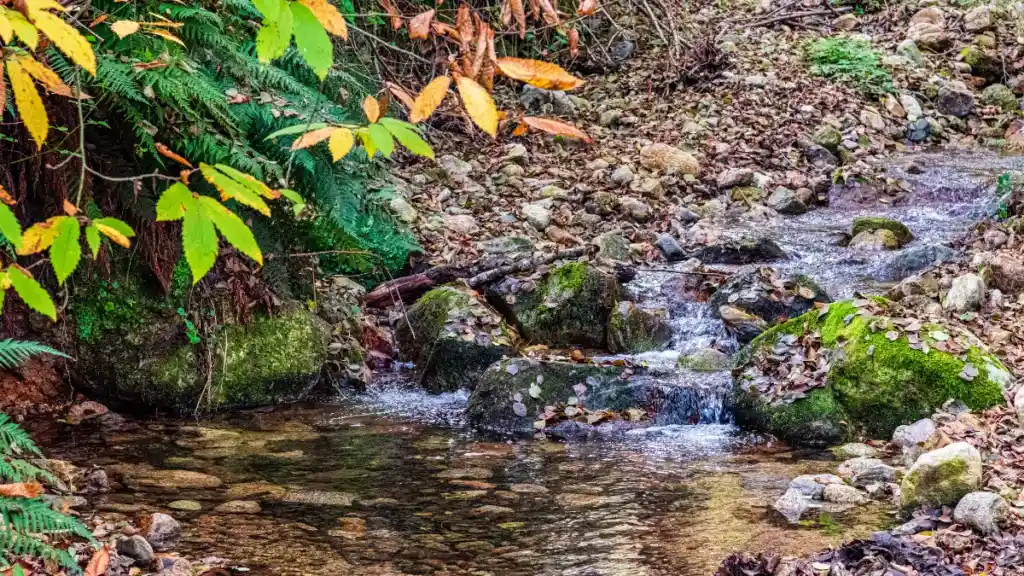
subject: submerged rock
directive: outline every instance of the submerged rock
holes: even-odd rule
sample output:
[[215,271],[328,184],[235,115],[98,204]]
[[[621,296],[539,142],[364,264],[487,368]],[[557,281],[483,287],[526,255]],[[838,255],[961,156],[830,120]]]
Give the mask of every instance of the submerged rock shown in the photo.
[[629,301],[621,301],[614,308],[609,319],[607,330],[608,350],[613,353],[636,353],[662,349],[671,339],[671,332],[668,323],[668,312],[663,308],[642,308]]
[[855,238],[860,234],[864,232],[874,232],[878,230],[886,230],[892,233],[898,243],[898,247],[904,245],[913,240],[913,234],[907,226],[897,221],[881,217],[859,217],[854,219],[851,232],[851,236]]
[[[929,323],[912,332],[901,332],[885,314],[888,303],[885,299],[835,302],[825,311],[812,311],[767,331],[740,353],[737,364],[742,371],[735,380],[736,423],[770,432],[794,444],[834,444],[861,434],[874,438],[888,438],[897,426],[920,419],[936,411],[950,398],[962,400],[969,408],[979,410],[1003,403],[1003,389],[1010,375],[996,357],[982,350],[976,337]],[[810,354],[823,359],[781,381],[776,371],[798,354],[808,360]],[[954,354],[941,349],[963,350]]]
[[[724,284],[714,294],[709,302],[712,312],[722,317],[721,309],[727,305],[764,320],[759,326],[762,330],[782,321],[798,316],[813,308],[816,302],[828,304],[832,300],[821,287],[807,276],[796,274],[783,275],[771,267],[748,267],[739,270]],[[740,342],[748,342],[759,333],[742,324],[742,329],[733,332]]]
[[514,329],[510,328],[498,313],[487,305],[465,284],[454,284],[432,290],[419,299],[407,312],[408,322],[400,322],[396,331],[401,359],[415,363],[425,388],[430,391],[441,392],[473,387],[481,373],[491,364],[505,355],[514,354],[517,337]]
[[966,442],[958,442],[939,449],[925,453],[915,462],[901,482],[901,504],[904,510],[912,510],[918,506],[952,506],[967,494],[980,488],[982,481],[982,459],[979,451]]
[[728,355],[716,349],[710,348],[702,348],[693,353],[688,355],[680,356],[677,363],[678,367],[682,369],[687,369],[698,372],[717,372],[729,370],[731,366],[732,362]]
[[787,258],[785,252],[774,240],[766,238],[756,238],[758,239],[726,240],[716,244],[705,246],[697,250],[692,256],[707,264],[749,264],[770,262]]
[[595,348],[606,348],[606,328],[612,311],[622,294],[622,289],[616,277],[583,262],[572,262],[554,269],[539,283],[534,291],[527,294],[519,295],[511,309],[518,327],[522,329],[524,337],[533,344],[543,344],[551,346],[566,346],[577,345]]

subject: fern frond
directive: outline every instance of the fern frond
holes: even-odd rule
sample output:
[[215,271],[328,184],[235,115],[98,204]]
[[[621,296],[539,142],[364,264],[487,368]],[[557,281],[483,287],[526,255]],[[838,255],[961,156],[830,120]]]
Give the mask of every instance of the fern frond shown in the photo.
[[5,414],[0,411],[0,454],[6,455],[17,454],[28,454],[41,456],[42,452],[40,450],[31,439],[27,432],[14,422]]
[[43,354],[49,354],[59,356],[65,358],[70,358],[69,356],[57,350],[45,345],[31,341],[21,341],[8,338],[4,340],[0,341],[0,368],[5,368],[9,369],[13,368],[31,357]]

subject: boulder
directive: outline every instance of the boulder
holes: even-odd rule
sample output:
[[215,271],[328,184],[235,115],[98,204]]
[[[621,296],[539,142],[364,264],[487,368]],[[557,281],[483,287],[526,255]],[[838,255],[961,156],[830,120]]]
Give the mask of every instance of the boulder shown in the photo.
[[1005,112],[1012,112],[1021,108],[1017,97],[1011,89],[1002,84],[992,84],[984,89],[981,96],[982,103],[989,106],[994,106]]
[[782,187],[777,187],[767,199],[767,205],[781,214],[792,215],[804,214],[807,210],[806,204],[797,196],[796,192],[788,188]]
[[[885,313],[890,303],[881,298],[873,300],[843,301],[830,304],[827,310],[813,311],[770,329],[748,345],[738,356],[734,399],[737,424],[766,431],[797,444],[828,445],[862,435],[872,438],[889,438],[897,426],[931,415],[950,399],[959,399],[972,409],[980,410],[1003,402],[1003,390],[1009,381],[1009,372],[994,356],[984,351],[976,337],[963,331],[954,331],[938,324],[926,324],[911,332],[905,332]],[[792,371],[790,362],[802,357],[800,372],[780,380],[778,370]],[[812,368],[806,367],[812,354],[817,359]]]
[[529,433],[534,431],[534,423],[547,406],[564,407],[575,397],[579,405],[591,410],[606,409],[621,411],[634,407],[643,406],[648,399],[641,394],[636,394],[628,372],[622,367],[524,359],[511,359],[497,362],[488,368],[470,395],[466,412],[469,422],[479,428],[502,433]]
[[1000,526],[1007,522],[1010,512],[1010,507],[1000,495],[990,492],[979,491],[969,493],[962,497],[954,509],[953,517],[956,522],[970,527],[986,535],[992,534],[999,531]]
[[669,173],[687,174],[697,176],[700,172],[700,166],[697,160],[690,154],[675,147],[662,143],[655,143],[644,146],[640,152],[640,165],[651,170],[657,170]]
[[[715,293],[708,303],[713,313],[721,316],[720,310],[724,305],[736,308],[763,320],[762,329],[802,314],[813,308],[816,302],[827,303],[832,301],[825,291],[808,277],[798,274],[782,274],[770,267],[751,267],[741,268],[724,284]],[[743,330],[743,334],[737,334],[738,339],[742,335],[741,342],[747,342],[752,338],[750,330]]]
[[143,519],[139,526],[141,533],[155,551],[160,552],[165,552],[174,548],[180,540],[182,533],[181,525],[173,517],[162,513],[153,513]]
[[982,483],[982,460],[980,452],[973,446],[965,442],[958,442],[921,455],[909,470],[901,482],[901,505],[904,510],[910,511],[919,506],[953,506],[964,496],[979,489]]
[[1016,258],[1009,254],[1003,253],[997,255],[987,263],[992,275],[992,282],[994,287],[1006,294],[1016,294],[1024,290],[1024,262]]
[[614,275],[606,273],[586,263],[572,262],[555,268],[541,281],[532,292],[518,296],[512,308],[516,323],[526,339],[534,344],[543,344],[551,346],[567,346],[576,345],[594,348],[606,349],[606,328],[612,311],[622,294],[622,288]]
[[435,392],[453,391],[462,388],[471,389],[482,372],[491,364],[506,355],[514,354],[517,338],[515,330],[507,325],[500,314],[486,304],[464,282],[432,289],[407,310],[407,322],[399,322],[395,334],[401,360],[415,363],[420,380],[428,391]]
[[919,246],[913,246],[901,251],[886,262],[884,267],[875,277],[881,281],[893,281],[902,279],[921,270],[953,260],[957,255],[956,251],[949,247],[941,244],[928,244]]
[[607,327],[608,350],[613,353],[637,353],[661,349],[671,341],[671,333],[668,321],[668,312],[663,308],[642,308],[629,301],[620,301],[612,311]]
[[944,86],[939,89],[936,105],[936,109],[942,114],[961,118],[969,116],[975,110],[975,104],[974,97],[970,92],[946,86]]
[[945,17],[940,8],[932,6],[920,10],[912,17],[907,30],[907,39],[913,41],[916,46],[935,51],[941,51],[949,44],[950,39],[946,31],[946,24]]
[[798,490],[790,488],[779,498],[773,504],[773,509],[786,519],[790,524],[797,524],[805,512],[811,508],[811,503],[810,499],[802,494]]
[[963,312],[980,309],[985,299],[986,289],[984,281],[979,275],[968,273],[954,279],[944,301],[944,308],[958,312]]
[[680,356],[677,362],[678,368],[691,370],[697,372],[717,372],[729,370],[733,362],[728,355],[714,348],[702,348],[690,354]]
[[862,232],[872,232],[882,229],[892,232],[900,246],[907,244],[913,239],[912,233],[907,226],[897,221],[881,217],[859,217],[854,219],[851,232],[851,237],[855,237]]
[[773,240],[765,238],[735,240],[727,239],[715,244],[705,246],[698,249],[692,256],[706,264],[748,264],[770,262],[787,258],[785,251]]

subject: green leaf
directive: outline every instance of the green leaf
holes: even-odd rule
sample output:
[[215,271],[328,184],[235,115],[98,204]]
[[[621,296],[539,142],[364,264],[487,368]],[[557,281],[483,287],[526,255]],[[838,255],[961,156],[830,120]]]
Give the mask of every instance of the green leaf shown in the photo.
[[28,274],[19,268],[11,266],[7,271],[12,286],[21,299],[32,309],[56,321],[56,310],[53,302],[48,293]]
[[104,217],[94,220],[94,223],[105,225],[119,232],[127,238],[131,238],[135,236],[134,230],[126,223],[118,219],[110,217]]
[[0,203],[0,236],[4,237],[17,249],[21,247],[22,239],[21,226],[13,212],[6,204]]
[[321,80],[325,78],[333,62],[333,46],[323,26],[310,9],[298,2],[292,2],[291,11],[294,24],[294,35],[297,47],[304,60]]
[[280,189],[279,191],[282,196],[293,203],[294,214],[297,216],[302,212],[306,205],[304,198],[295,191],[288,189]]
[[241,218],[225,206],[210,197],[201,197],[199,201],[214,223],[226,241],[240,251],[262,265],[262,253],[250,229]]
[[184,214],[182,230],[182,243],[185,256],[191,270],[194,286],[213,267],[218,251],[218,241],[213,222],[203,203],[196,201]]
[[90,224],[85,230],[86,240],[91,252],[93,259],[97,257],[100,246],[101,237],[99,232],[94,225]]
[[366,128],[359,128],[356,132],[365,149],[368,159],[372,159],[377,150],[377,147],[372,137]]
[[389,157],[394,151],[394,140],[389,132],[383,125],[376,124],[371,124],[367,127],[369,134],[373,141],[376,147],[385,157]]
[[241,183],[210,165],[206,164],[200,164],[200,170],[205,179],[220,192],[222,201],[233,199],[242,204],[253,208],[266,216],[270,216],[270,208],[260,196],[259,193],[253,191],[249,185]]
[[269,62],[283,55],[289,46],[293,30],[293,17],[286,0],[279,0],[278,16],[273,22],[265,23],[258,32],[256,42],[256,49],[259,60],[263,62]]
[[416,155],[434,159],[434,152],[430,146],[418,133],[414,125],[408,123],[403,121],[391,118],[381,118],[378,123],[384,126],[398,142],[412,153]]
[[320,122],[318,123],[301,123],[275,131],[266,137],[265,140],[270,140],[281,136],[298,134],[323,128],[329,125],[326,123]]
[[78,220],[73,217],[66,216],[60,218],[56,224],[56,234],[49,252],[52,266],[59,282],[62,285],[75,269],[79,263],[81,255],[80,232],[80,226]]
[[191,209],[194,203],[194,199],[191,191],[182,183],[178,182],[166,189],[163,193],[158,201],[156,208],[156,221],[173,221],[182,219],[188,209]]
[[277,0],[252,0],[253,4],[263,17],[263,24],[265,25],[270,24],[277,20],[280,12],[280,2]]
[[224,164],[216,164],[215,168],[227,175],[256,194],[266,198],[276,198],[277,194],[269,186],[250,175],[242,172]]

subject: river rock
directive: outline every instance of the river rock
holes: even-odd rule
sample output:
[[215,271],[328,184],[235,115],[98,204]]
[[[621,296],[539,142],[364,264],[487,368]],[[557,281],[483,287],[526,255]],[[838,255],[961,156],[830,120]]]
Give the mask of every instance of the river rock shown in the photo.
[[671,340],[671,333],[668,321],[668,312],[663,308],[642,308],[629,301],[621,301],[614,308],[609,319],[607,330],[608,350],[614,354],[629,353],[637,353],[661,349]]
[[739,186],[748,186],[752,184],[754,175],[754,171],[747,168],[729,168],[720,173],[717,178],[716,183],[719,190],[724,190]]
[[671,173],[687,174],[697,176],[700,172],[700,165],[692,155],[675,147],[662,143],[655,143],[644,146],[640,152],[640,163],[644,168]]
[[712,245],[702,247],[692,256],[706,264],[747,264],[771,262],[787,258],[785,251],[773,240],[766,238],[756,238],[754,239],[727,239]]
[[[724,284],[715,293],[709,302],[712,312],[720,315],[720,307],[731,306],[758,317],[764,321],[763,326],[769,327],[781,321],[801,315],[811,309],[817,302],[828,303],[831,299],[824,290],[808,277],[800,274],[781,274],[773,268],[748,266],[739,270]],[[750,341],[750,331],[745,329],[742,342]]]
[[940,8],[932,6],[919,10],[911,19],[907,32],[907,39],[914,42],[916,46],[936,51],[943,50],[949,43],[950,39],[946,32],[946,26],[945,17]]
[[916,120],[912,121],[908,124],[905,136],[908,140],[914,143],[920,143],[925,141],[931,135],[932,129],[932,125],[927,118],[919,118]]
[[790,488],[779,498],[773,504],[773,509],[781,515],[792,524],[797,524],[805,512],[811,508],[810,498],[806,497],[798,490]]
[[432,289],[407,310],[407,321],[398,323],[395,333],[401,359],[415,363],[419,378],[427,390],[434,392],[452,391],[463,387],[472,388],[481,373],[491,364],[505,355],[514,354],[517,338],[515,330],[506,323],[500,314],[486,304],[464,282]]
[[569,346],[576,345],[597,348],[606,348],[606,335],[603,327],[607,326],[612,311],[622,293],[622,289],[616,277],[583,262],[571,262],[555,268],[530,293],[518,295],[511,309],[517,324],[523,331],[523,336],[532,343],[553,346]]
[[154,550],[151,544],[143,537],[139,535],[134,535],[128,537],[117,539],[116,548],[118,554],[129,557],[141,566],[147,566],[153,561],[154,555]]
[[879,459],[867,457],[856,457],[842,463],[837,470],[839,475],[850,482],[853,486],[862,488],[872,484],[884,484],[895,481],[896,475],[895,469]]
[[248,500],[233,500],[222,503],[214,508],[214,512],[225,514],[259,514],[262,510],[259,502]]
[[791,481],[788,490],[795,490],[805,497],[815,500],[821,500],[826,486],[832,484],[844,484],[843,479],[838,476],[831,474],[807,474],[796,477]]
[[526,109],[532,112],[543,114],[552,114],[571,117],[577,115],[577,106],[566,92],[559,90],[549,90],[535,87],[524,83],[520,97],[520,101]]
[[553,200],[549,197],[538,201],[524,204],[521,209],[524,219],[532,225],[538,230],[543,231],[551,224]]
[[611,182],[619,186],[625,186],[630,184],[634,180],[635,176],[632,170],[627,166],[623,165],[614,170],[609,177]]
[[859,505],[867,502],[868,498],[861,492],[854,487],[843,484],[830,484],[824,487],[822,495],[822,499],[827,502],[844,505]]
[[912,274],[943,263],[953,260],[957,255],[956,251],[949,247],[941,244],[929,244],[925,245],[908,247],[886,261],[875,277],[881,281],[891,281],[900,280]]
[[192,500],[176,500],[167,504],[167,508],[178,511],[189,512],[196,512],[200,511],[204,508],[200,502]]
[[1016,95],[1012,90],[1003,84],[992,84],[984,89],[982,93],[981,99],[984,104],[997,107],[1004,112],[1012,112],[1021,108]]
[[1000,495],[991,492],[980,491],[969,493],[962,497],[953,512],[953,517],[956,522],[973,528],[986,535],[994,534],[1007,520],[1010,514],[1010,509],[1007,503]]
[[961,118],[969,116],[974,111],[975,107],[974,97],[969,91],[956,89],[948,86],[944,86],[939,89],[938,98],[936,105],[936,109],[942,114]]
[[854,442],[856,443],[847,443],[831,449],[832,454],[837,458],[847,460],[857,458],[874,458],[879,455],[879,451],[875,448],[867,444]]
[[897,44],[896,53],[904,58],[915,66],[920,67],[925,64],[924,58],[915,41],[911,39],[907,39]]
[[958,312],[963,312],[980,309],[985,299],[986,289],[984,280],[979,275],[967,273],[954,279],[944,301],[944,308]]
[[982,5],[968,10],[964,16],[964,26],[967,31],[972,32],[979,32],[987,29],[992,26],[992,6],[986,5]]
[[672,235],[663,233],[658,235],[655,244],[659,249],[667,261],[671,262],[686,260],[686,255],[676,239]]
[[466,415],[470,423],[482,429],[504,433],[529,433],[534,431],[534,423],[547,406],[567,406],[573,397],[589,410],[608,409],[618,411],[640,406],[651,400],[644,389],[634,386],[631,378],[624,367],[524,359],[501,360],[489,367],[469,397]]
[[183,490],[206,490],[218,488],[222,485],[221,479],[208,474],[185,470],[166,470],[130,467],[119,471],[122,481],[129,489],[140,491],[175,492]]
[[992,274],[992,282],[994,287],[1006,294],[1016,294],[1024,290],[1024,262],[1009,254],[1003,253],[998,254],[988,262],[988,266]]
[[173,517],[162,513],[154,513],[144,519],[140,524],[140,532],[156,552],[165,552],[171,550],[177,545],[181,537],[181,526]]
[[837,152],[842,143],[842,133],[836,128],[828,124],[824,124],[816,130],[812,136],[812,141],[816,144],[827,149],[832,152]]
[[873,232],[879,230],[887,230],[893,233],[900,246],[909,243],[913,238],[911,231],[907,226],[897,221],[881,217],[859,217],[854,219],[850,235],[854,237],[863,232]]
[[616,230],[599,235],[595,238],[593,242],[598,249],[597,255],[600,257],[622,262],[628,262],[631,256],[630,247],[630,243],[620,230]]
[[978,449],[965,442],[958,442],[922,455],[909,470],[901,482],[901,505],[904,510],[912,510],[918,506],[953,506],[965,495],[980,488],[982,481],[982,459]]
[[791,189],[783,187],[777,187],[767,199],[767,205],[781,214],[792,215],[804,214],[807,210],[806,204],[800,200],[796,193]]
[[682,369],[688,369],[697,372],[717,372],[729,370],[731,366],[732,362],[728,355],[714,348],[702,348],[691,354],[680,356],[677,362],[678,367]]
[[931,418],[923,418],[911,424],[898,426],[893,433],[892,441],[901,449],[901,458],[904,465],[908,467],[912,466],[919,456],[924,453],[931,444],[937,430],[935,423]]
[[[1003,403],[1003,390],[1009,381],[1008,372],[999,360],[972,343],[979,340],[969,335],[956,338],[956,345],[966,351],[953,354],[932,348],[926,353],[900,333],[871,329],[872,323],[886,325],[890,321],[885,315],[885,300],[879,303],[843,301],[830,304],[827,311],[812,311],[773,328],[749,344],[737,358],[735,398],[735,415],[738,424],[768,431],[785,440],[801,444],[829,445],[860,435],[872,438],[890,437],[897,426],[918,420],[938,410],[951,398],[961,400],[974,411]],[[803,396],[791,400],[776,389],[772,357],[785,359],[803,348],[795,343],[806,334],[820,340],[820,353],[830,354],[829,361],[818,371],[804,370],[802,377],[807,383],[798,388]],[[915,336],[925,343],[947,340],[960,332],[932,323]],[[961,377],[969,363],[969,370],[978,372],[971,381]],[[842,354],[830,353],[842,342]],[[767,364],[769,373],[762,371]]]
[[892,231],[884,229],[869,231],[864,231],[853,236],[848,245],[850,249],[869,251],[874,251],[895,250],[899,248],[899,242],[896,236]]
[[721,318],[728,331],[740,342],[748,342],[754,339],[763,332],[768,327],[766,322],[761,318],[734,306],[728,305],[722,305],[715,309],[717,313]]

